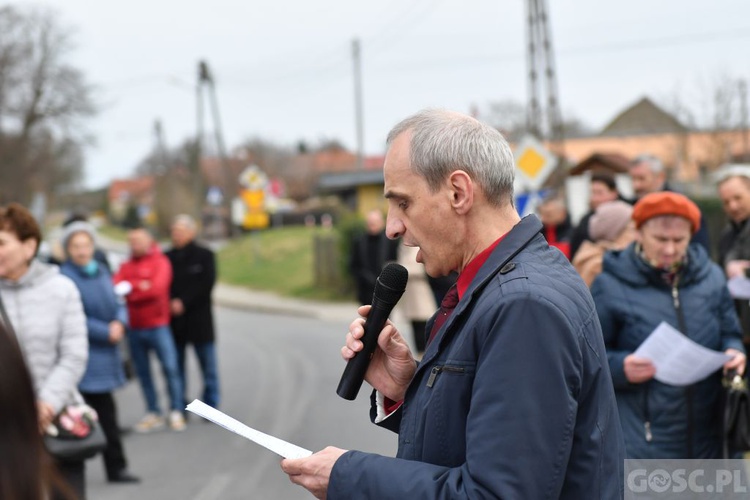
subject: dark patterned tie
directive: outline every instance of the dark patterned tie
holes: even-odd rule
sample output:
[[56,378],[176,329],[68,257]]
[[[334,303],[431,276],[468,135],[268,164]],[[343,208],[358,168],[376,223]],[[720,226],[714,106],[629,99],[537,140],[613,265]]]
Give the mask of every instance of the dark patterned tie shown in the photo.
[[459,301],[459,298],[456,284],[453,284],[442,300],[438,314],[434,322],[427,341],[427,346],[431,343],[437,333],[445,323],[452,313]]

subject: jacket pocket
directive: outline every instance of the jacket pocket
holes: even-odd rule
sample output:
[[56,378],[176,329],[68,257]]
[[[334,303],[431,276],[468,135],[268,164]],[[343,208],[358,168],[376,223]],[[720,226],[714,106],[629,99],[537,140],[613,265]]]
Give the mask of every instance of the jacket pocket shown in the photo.
[[474,371],[474,365],[455,363],[449,362],[443,365],[437,365],[432,367],[426,383],[428,388],[432,388],[438,379],[442,374],[449,375],[473,375]]
[[465,369],[462,367],[448,366],[442,365],[444,366],[434,366],[432,369],[428,378],[427,385],[428,388],[432,388],[438,376],[443,372],[447,372],[461,374],[465,373]]
[[477,364],[472,362],[448,360],[443,363],[432,366],[422,387],[424,407],[422,426],[423,431],[419,433],[423,437],[419,455],[427,462],[449,467],[455,467],[466,461],[466,427]]

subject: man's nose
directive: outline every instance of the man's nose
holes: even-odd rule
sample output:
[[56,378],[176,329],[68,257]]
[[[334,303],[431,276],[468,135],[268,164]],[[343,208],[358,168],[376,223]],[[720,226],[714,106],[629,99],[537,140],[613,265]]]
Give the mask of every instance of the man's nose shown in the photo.
[[396,239],[404,235],[405,229],[403,223],[400,219],[393,217],[389,214],[386,221],[386,234],[389,239]]

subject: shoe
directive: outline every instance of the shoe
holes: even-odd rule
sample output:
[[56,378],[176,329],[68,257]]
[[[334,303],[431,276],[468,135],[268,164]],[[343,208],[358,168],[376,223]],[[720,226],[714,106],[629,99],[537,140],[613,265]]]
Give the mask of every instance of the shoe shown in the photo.
[[131,474],[126,470],[122,470],[108,476],[107,481],[111,483],[140,483],[140,478]]
[[165,423],[164,418],[158,414],[152,413],[148,413],[134,426],[134,430],[139,433],[147,433],[160,428],[164,427]]
[[186,428],[186,424],[185,419],[181,411],[177,410],[173,410],[169,416],[169,422],[170,428],[174,431],[184,431]]

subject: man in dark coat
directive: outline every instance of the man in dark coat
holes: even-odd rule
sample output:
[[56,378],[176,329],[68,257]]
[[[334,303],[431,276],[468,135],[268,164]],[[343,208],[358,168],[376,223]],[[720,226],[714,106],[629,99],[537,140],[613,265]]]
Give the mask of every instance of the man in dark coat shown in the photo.
[[389,240],[384,231],[383,213],[379,210],[371,210],[366,217],[366,232],[355,238],[352,245],[349,268],[355,280],[357,291],[357,298],[360,304],[367,304],[371,303],[376,280],[386,262],[397,261],[398,242]]
[[[545,242],[540,221],[533,214],[521,220],[513,205],[514,160],[509,146],[498,131],[470,117],[441,110],[428,110],[402,121],[390,132],[384,168],[385,196],[388,201],[387,236],[419,249],[416,259],[424,264],[428,275],[439,276],[458,271],[457,285],[446,294],[439,311],[426,326],[430,334],[423,359],[417,364],[407,344],[391,322],[384,326],[364,380],[376,389],[371,398],[371,420],[399,434],[397,458],[329,447],[306,458],[282,460],[281,466],[293,482],[310,490],[318,499],[406,499],[410,500],[504,498],[543,499],[620,499],[623,494],[624,447],[602,334],[590,292],[562,253]],[[352,322],[341,354],[347,360],[362,349],[363,317]],[[357,311],[366,317],[370,307],[364,306]]]
[[211,250],[195,243],[196,225],[193,219],[186,215],[179,215],[175,220],[171,228],[171,236],[173,247],[166,254],[172,264],[173,278],[170,291],[171,325],[178,353],[179,370],[187,393],[185,366],[187,345],[192,344],[202,372],[204,386],[202,400],[210,406],[217,407],[219,403],[219,382],[211,298],[216,276],[215,256]]
[[[637,157],[631,162],[630,171],[629,171],[635,196],[631,203],[634,204],[641,198],[646,195],[651,193],[665,191],[674,191],[669,185],[666,179],[666,174],[663,163],[655,156],[648,154],[642,154]],[[707,253],[710,253],[710,239],[706,222],[705,216],[701,213],[701,228],[692,236],[691,243],[697,243],[703,246]]]
[[[748,276],[750,266],[750,167],[736,167],[725,172],[718,182],[718,192],[722,202],[724,210],[729,220],[728,226],[723,229],[719,243],[718,254],[718,263],[724,271],[728,279]],[[739,316],[744,336],[743,341],[746,346],[750,346],[750,307],[747,299],[735,300],[735,306]]]

